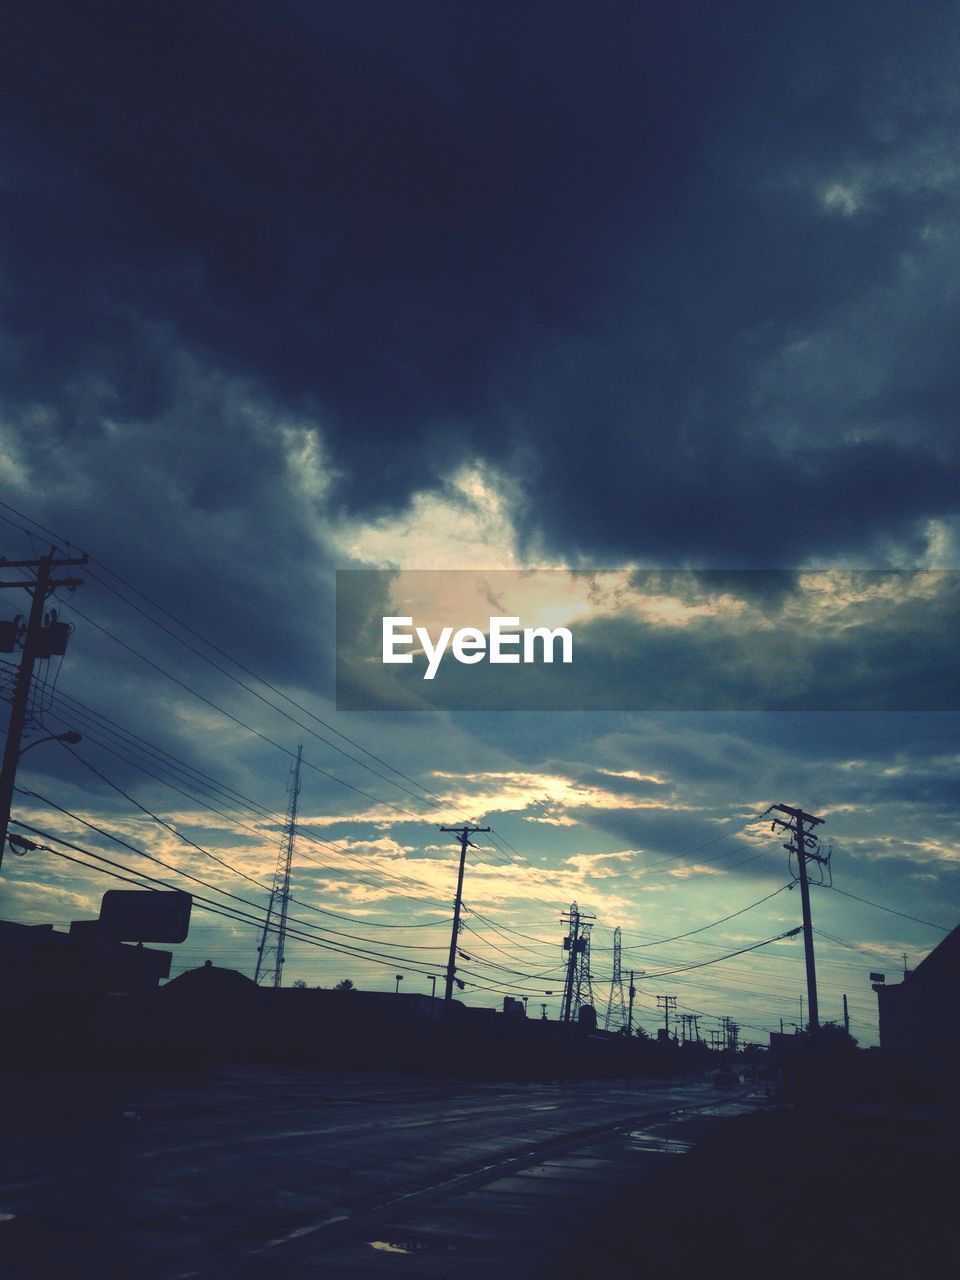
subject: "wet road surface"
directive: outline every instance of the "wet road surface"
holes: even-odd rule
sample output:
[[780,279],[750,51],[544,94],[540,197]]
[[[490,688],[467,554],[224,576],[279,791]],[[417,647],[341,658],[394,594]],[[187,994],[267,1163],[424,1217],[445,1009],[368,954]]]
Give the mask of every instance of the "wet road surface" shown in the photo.
[[466,1277],[496,1274],[498,1280],[554,1274],[570,1237],[626,1182],[648,1176],[689,1148],[719,1118],[762,1103],[743,1092],[719,1095],[710,1082],[586,1081],[558,1084],[460,1084],[368,1076],[234,1070],[195,1084],[138,1083],[103,1097],[90,1114],[46,1126],[28,1121],[16,1132],[4,1134],[0,1159],[0,1260],[5,1278],[82,1275],[153,1280],[230,1280],[234,1277]]

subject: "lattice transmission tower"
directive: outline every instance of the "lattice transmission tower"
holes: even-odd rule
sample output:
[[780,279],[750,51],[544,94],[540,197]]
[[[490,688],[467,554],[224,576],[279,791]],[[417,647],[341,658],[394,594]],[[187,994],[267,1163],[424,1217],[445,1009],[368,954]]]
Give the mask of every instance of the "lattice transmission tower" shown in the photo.
[[296,838],[301,765],[303,748],[301,744],[298,748],[296,760],[292,767],[289,781],[287,814],[277,861],[264,927],[259,946],[254,982],[281,988],[287,925],[292,859]]
[[603,1029],[607,1031],[613,1030],[618,1032],[626,1027],[628,1019],[627,1003],[623,985],[621,969],[621,952],[622,940],[621,929],[618,925],[614,930],[613,963],[613,970],[609,995]]
[[575,1021],[579,1016],[581,1007],[586,1006],[594,1007],[594,1000],[590,964],[590,937],[592,925],[584,922],[581,914],[581,934],[580,939],[581,947],[578,955],[574,991],[574,1003],[573,1014]]

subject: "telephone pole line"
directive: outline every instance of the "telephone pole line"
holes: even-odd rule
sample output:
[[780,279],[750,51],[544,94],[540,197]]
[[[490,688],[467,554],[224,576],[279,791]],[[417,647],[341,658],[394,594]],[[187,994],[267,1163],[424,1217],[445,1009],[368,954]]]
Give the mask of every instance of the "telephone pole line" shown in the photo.
[[[34,667],[36,661],[65,653],[69,627],[57,621],[55,613],[44,619],[44,607],[48,596],[57,588],[66,587],[72,590],[84,583],[82,578],[52,578],[51,572],[57,568],[87,564],[89,557],[55,557],[54,549],[37,560],[9,560],[0,557],[0,571],[11,569],[35,569],[34,578],[0,582],[0,589],[24,589],[32,593],[32,603],[22,641],[22,655],[12,701],[6,741],[0,773],[0,864],[6,846],[10,813]],[[6,628],[11,632],[8,652],[12,652],[16,642],[16,626]]]
[[827,864],[828,858],[816,852],[819,845],[818,837],[810,833],[810,828],[823,823],[824,819],[806,813],[801,809],[778,804],[771,808],[788,815],[789,821],[779,818],[773,818],[773,824],[790,833],[792,839],[790,844],[783,846],[788,852],[796,854],[801,893],[802,917],[807,985],[809,1030],[815,1034],[819,1029],[818,1003],[807,863],[813,861],[821,865]]
[[721,1020],[722,1031],[721,1033],[723,1042],[726,1049],[735,1054],[738,1050],[739,1045],[738,1042],[740,1027],[733,1019],[728,1016],[723,1016]]
[[670,1012],[676,1008],[677,998],[671,995],[658,995],[656,998],[658,1006],[664,1013],[665,1020],[664,1025],[667,1036],[669,1036],[669,1026]]
[[453,989],[456,972],[456,958],[462,902],[462,892],[467,847],[471,847],[470,834],[490,832],[490,827],[484,827],[464,825],[460,827],[451,827],[441,826],[439,831],[457,835],[460,841],[460,852],[458,876],[449,954],[446,975],[444,1002],[445,1011],[449,1012],[451,1006]]

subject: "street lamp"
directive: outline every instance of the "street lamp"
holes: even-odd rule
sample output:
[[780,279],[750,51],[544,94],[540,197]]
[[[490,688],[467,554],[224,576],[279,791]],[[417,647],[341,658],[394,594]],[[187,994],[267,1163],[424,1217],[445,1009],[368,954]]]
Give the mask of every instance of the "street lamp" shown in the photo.
[[398,974],[394,976],[396,979],[395,994],[399,994],[399,988],[400,984],[403,979],[403,974]]
[[21,750],[18,758],[34,747],[50,741],[56,741],[61,742],[67,745],[78,745],[82,740],[82,736],[78,731],[70,730],[59,734],[53,734],[37,739],[30,743]]
[[20,760],[24,754],[35,746],[48,741],[60,741],[67,745],[74,745],[82,740],[82,735],[72,729],[59,734],[52,734],[36,740],[19,749],[19,735],[22,725],[17,729],[17,733],[13,736],[14,725],[11,719],[0,775],[0,865],[5,851],[17,769]]

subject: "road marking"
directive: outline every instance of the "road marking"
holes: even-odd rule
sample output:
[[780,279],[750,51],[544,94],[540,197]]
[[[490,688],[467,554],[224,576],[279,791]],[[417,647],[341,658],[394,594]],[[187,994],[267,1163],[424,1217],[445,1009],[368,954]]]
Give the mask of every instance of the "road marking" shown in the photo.
[[269,1249],[283,1245],[321,1230],[326,1227],[350,1220],[349,1215],[336,1215],[324,1219],[316,1223],[305,1225],[294,1230],[286,1235],[267,1242],[258,1252],[264,1252]]

